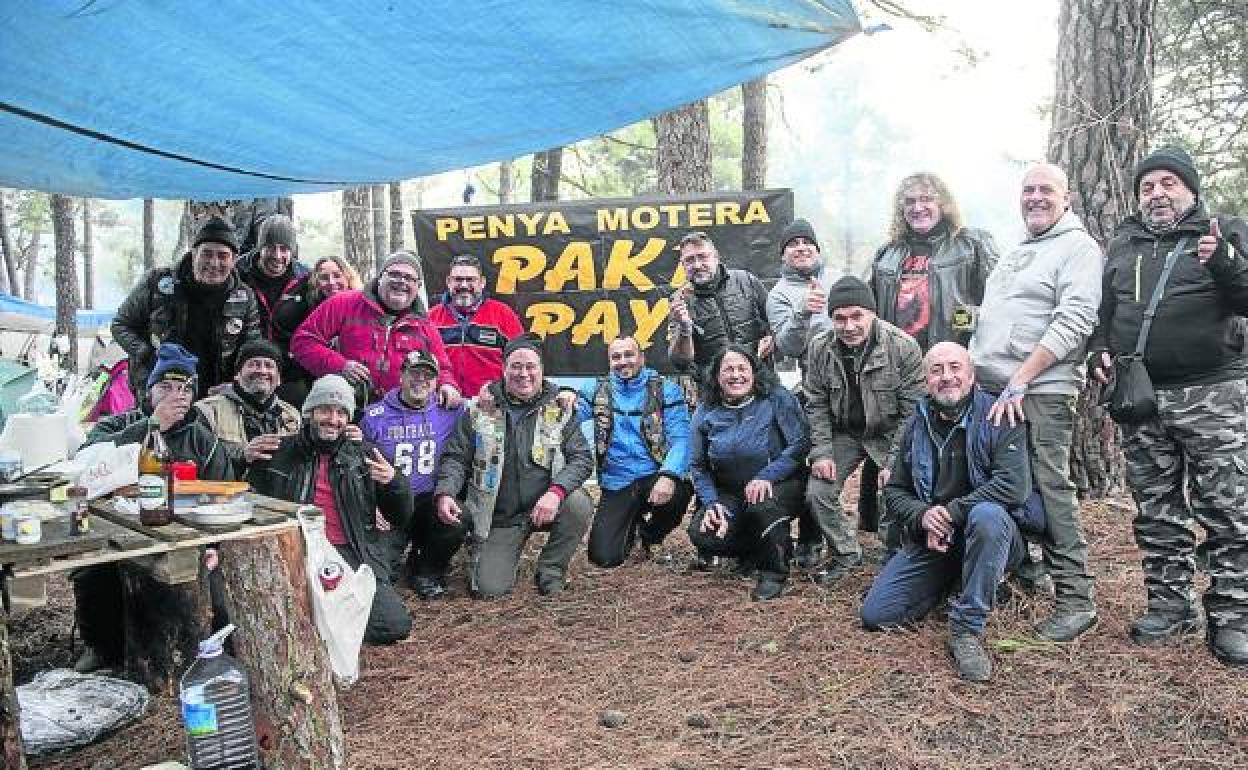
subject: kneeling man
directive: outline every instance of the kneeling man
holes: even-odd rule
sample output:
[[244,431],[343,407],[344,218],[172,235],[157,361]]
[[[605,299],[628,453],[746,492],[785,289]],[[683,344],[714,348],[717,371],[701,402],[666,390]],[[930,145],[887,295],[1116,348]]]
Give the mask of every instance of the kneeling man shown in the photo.
[[550,532],[539,556],[535,578],[539,592],[549,597],[565,589],[567,568],[589,524],[593,505],[582,487],[595,468],[592,453],[576,419],[557,402],[558,387],[543,377],[542,340],[528,333],[508,342],[504,350],[503,379],[488,386],[493,406],[474,405],[461,416],[444,449],[434,495],[437,516],[443,526],[465,530],[471,546],[470,587],[480,597],[496,597],[508,593],[514,585],[519,560],[528,537],[536,530]]
[[949,610],[950,639],[948,645],[959,674],[970,681],[987,681],[991,676],[991,661],[982,643],[987,616],[993,606],[996,589],[1007,570],[1020,562],[1026,545],[1019,527],[1033,528],[1045,521],[1036,497],[1032,497],[1025,425],[995,425],[987,418],[995,399],[975,386],[970,354],[957,343],[943,342],[931,348],[924,361],[928,396],[919,401],[916,412],[905,426],[898,455],[884,492],[887,505],[910,535],[910,542],[881,570],[864,601],[861,621],[871,631],[916,622],[937,606],[951,590],[955,596]]

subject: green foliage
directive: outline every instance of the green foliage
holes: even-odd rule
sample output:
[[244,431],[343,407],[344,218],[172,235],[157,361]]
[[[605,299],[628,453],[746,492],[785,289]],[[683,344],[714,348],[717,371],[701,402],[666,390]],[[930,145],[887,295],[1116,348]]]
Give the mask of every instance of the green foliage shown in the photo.
[[1203,198],[1210,209],[1242,213],[1248,212],[1248,67],[1243,63],[1248,60],[1248,4],[1240,0],[1162,0],[1158,5],[1156,21],[1156,54],[1153,147],[1173,142],[1188,148],[1202,173]]

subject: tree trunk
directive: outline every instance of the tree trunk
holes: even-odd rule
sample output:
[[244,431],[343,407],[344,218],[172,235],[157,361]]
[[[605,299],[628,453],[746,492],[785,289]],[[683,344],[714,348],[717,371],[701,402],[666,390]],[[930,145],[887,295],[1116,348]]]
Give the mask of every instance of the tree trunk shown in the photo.
[[75,257],[74,208],[73,200],[66,195],[53,194],[50,199],[55,246],[56,317],[55,336],[67,336],[69,345],[68,360],[62,362],[62,367],[71,372],[77,372],[78,356],[78,341],[76,315],[80,302]]
[[35,231],[32,235],[30,242],[23,251],[23,293],[22,298],[28,301],[34,301],[43,231]]
[[747,190],[760,190],[765,188],[766,182],[767,140],[767,80],[766,76],[742,84],[743,112],[742,177],[742,189]]
[[559,189],[562,170],[562,161],[563,147],[559,146],[534,154],[531,178],[531,202],[559,201]]
[[0,766],[8,770],[23,770],[27,767],[20,730],[20,718],[17,698],[14,688],[11,653],[8,631],[8,617],[0,607]]
[[295,529],[276,536],[250,540],[227,541],[220,545],[227,607],[237,631],[232,635],[238,658],[248,671],[259,742],[267,767],[343,770],[346,765],[342,720],[324,646],[313,623],[305,572],[302,534]]
[[82,299],[84,308],[90,309],[94,308],[94,260],[92,223],[91,219],[92,213],[92,207],[89,198],[82,198],[83,224],[83,234],[82,243],[83,265]]
[[3,265],[0,269],[0,291],[5,293],[18,294],[18,287],[15,264],[17,256],[14,249],[8,226],[6,207],[6,197],[4,191],[0,189],[0,260],[3,260]]
[[370,192],[369,187],[358,187],[342,190],[342,207],[344,246],[343,253],[345,259],[354,266],[364,280],[371,279],[373,272],[370,258],[373,246],[371,236],[371,218],[369,210]]
[[[1060,13],[1055,100],[1047,157],[1069,173],[1073,210],[1082,217],[1090,234],[1104,247],[1117,226],[1135,207],[1135,193],[1130,189],[1133,170],[1147,148],[1152,102],[1154,0],[1063,0]],[[1082,496],[1100,497],[1123,489],[1123,463],[1113,422],[1098,404],[1100,387],[1091,382],[1080,397],[1072,455],[1072,476]]]
[[199,580],[171,585],[158,580],[147,567],[123,562],[120,568],[126,610],[123,623],[125,646],[125,667],[128,677],[158,694],[171,695],[177,693],[180,676],[197,656],[199,642],[210,634],[212,613],[206,570],[201,567]]
[[143,249],[142,256],[144,273],[151,270],[154,266],[155,262],[154,211],[154,200],[149,198],[143,201],[142,229],[143,235]]
[[514,169],[512,160],[500,161],[499,168],[499,204],[511,203],[513,195],[513,181]]
[[372,226],[374,263],[379,265],[390,252],[388,245],[387,205],[388,197],[385,185],[372,185],[371,190],[371,202],[370,200]]
[[390,223],[390,250],[395,251],[402,250],[405,244],[404,223],[405,212],[403,207],[402,184],[399,180],[389,183]]
[[657,141],[656,161],[659,192],[667,195],[710,191],[712,186],[709,112],[706,100],[700,100],[680,108],[663,113],[653,119]]

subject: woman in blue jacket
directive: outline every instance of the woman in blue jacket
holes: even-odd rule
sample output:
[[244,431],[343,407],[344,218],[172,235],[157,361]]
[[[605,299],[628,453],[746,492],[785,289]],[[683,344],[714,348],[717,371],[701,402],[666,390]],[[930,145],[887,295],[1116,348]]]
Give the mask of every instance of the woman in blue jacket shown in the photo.
[[689,536],[703,558],[713,555],[732,555],[749,561],[758,569],[758,581],[750,596],[756,601],[778,598],[787,579],[790,548],[789,521],[803,509],[806,478],[805,461],[810,445],[808,423],[796,398],[779,384],[773,372],[763,367],[754,353],[739,345],[729,345],[712,359],[705,402],[696,409],[691,426],[691,472],[700,507],[690,524]]

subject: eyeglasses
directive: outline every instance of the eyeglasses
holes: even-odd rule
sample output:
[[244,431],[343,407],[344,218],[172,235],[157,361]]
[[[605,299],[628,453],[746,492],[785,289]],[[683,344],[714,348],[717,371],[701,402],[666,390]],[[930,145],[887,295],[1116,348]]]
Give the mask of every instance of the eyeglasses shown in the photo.
[[194,393],[194,384],[189,381],[179,381],[163,380],[152,385],[152,391],[167,395],[171,394]]
[[412,285],[419,285],[422,279],[417,275],[393,271],[386,271],[383,275],[387,280],[396,281],[400,281]]
[[939,198],[933,195],[924,194],[916,196],[907,196],[902,199],[902,205],[907,208],[916,205],[928,205],[939,202]]

